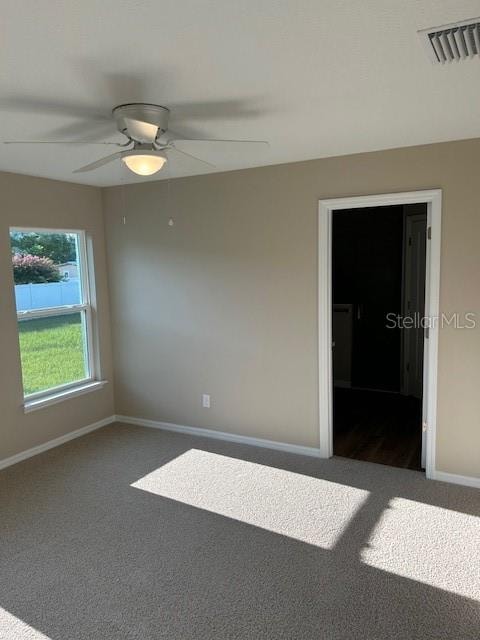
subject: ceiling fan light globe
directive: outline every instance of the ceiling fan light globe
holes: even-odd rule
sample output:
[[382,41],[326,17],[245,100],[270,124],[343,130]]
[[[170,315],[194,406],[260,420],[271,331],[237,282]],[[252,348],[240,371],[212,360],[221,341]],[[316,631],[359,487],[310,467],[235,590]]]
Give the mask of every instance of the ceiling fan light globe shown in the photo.
[[166,157],[159,154],[142,154],[137,154],[127,155],[121,158],[129,170],[138,175],[145,176],[150,176],[160,171],[166,162]]

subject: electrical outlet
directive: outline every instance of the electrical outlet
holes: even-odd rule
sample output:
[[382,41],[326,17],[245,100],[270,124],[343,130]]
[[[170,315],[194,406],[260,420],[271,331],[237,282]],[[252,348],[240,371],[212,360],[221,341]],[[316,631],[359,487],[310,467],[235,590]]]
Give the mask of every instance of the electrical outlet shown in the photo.
[[202,407],[205,408],[210,408],[210,395],[208,394],[202,394]]

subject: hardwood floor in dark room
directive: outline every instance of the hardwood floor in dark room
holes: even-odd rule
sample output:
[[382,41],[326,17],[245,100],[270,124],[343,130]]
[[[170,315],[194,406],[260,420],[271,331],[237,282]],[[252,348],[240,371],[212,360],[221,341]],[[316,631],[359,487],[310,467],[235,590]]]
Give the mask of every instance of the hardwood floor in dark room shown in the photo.
[[364,390],[336,388],[334,392],[334,455],[421,471],[421,400],[392,393]]

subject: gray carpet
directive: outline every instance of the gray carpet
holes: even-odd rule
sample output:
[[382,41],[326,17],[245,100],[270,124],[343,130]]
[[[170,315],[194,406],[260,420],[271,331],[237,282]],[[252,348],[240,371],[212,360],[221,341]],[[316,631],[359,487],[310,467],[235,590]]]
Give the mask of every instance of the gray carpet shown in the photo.
[[113,425],[0,472],[0,640],[181,639],[322,639],[420,639],[477,640],[480,636],[480,491],[426,480],[420,473],[338,458],[327,461],[132,426]]

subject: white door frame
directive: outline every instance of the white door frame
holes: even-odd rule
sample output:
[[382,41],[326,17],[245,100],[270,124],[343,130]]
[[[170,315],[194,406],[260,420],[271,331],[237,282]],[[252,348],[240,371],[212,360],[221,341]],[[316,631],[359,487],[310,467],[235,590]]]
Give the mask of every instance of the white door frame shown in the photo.
[[427,227],[431,228],[430,237],[427,241],[426,260],[425,316],[431,319],[427,338],[424,342],[424,354],[423,425],[427,427],[426,472],[427,478],[433,478],[435,473],[437,384],[439,294],[440,284],[441,216],[442,193],[440,189],[320,200],[318,218],[318,338],[319,360],[319,407],[320,453],[321,457],[328,458],[333,455],[333,384],[332,358],[332,214],[336,210],[423,203],[427,204]]

